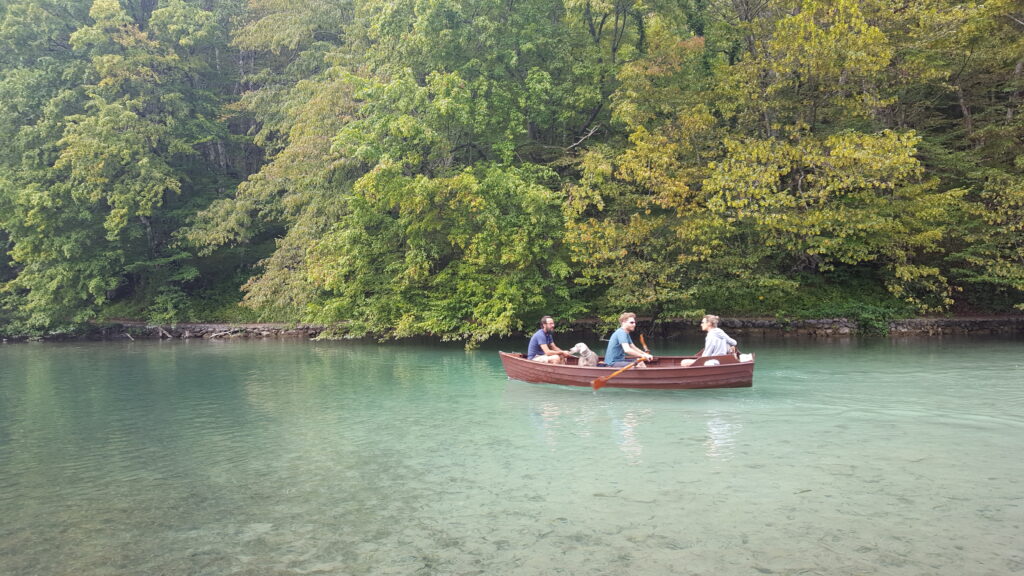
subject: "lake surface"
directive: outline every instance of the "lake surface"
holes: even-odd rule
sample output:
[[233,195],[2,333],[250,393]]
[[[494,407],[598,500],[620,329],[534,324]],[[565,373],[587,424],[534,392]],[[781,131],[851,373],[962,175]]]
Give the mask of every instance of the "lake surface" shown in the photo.
[[[511,381],[504,376],[495,350],[525,348],[526,339],[467,353],[458,345],[272,341],[0,344],[0,575],[29,575],[569,574],[578,575],[666,574],[991,575],[1024,574],[1024,340],[947,338],[742,342],[744,352],[758,353],[754,388],[665,392],[571,388]],[[649,342],[656,353],[691,353],[701,345],[693,342]]]

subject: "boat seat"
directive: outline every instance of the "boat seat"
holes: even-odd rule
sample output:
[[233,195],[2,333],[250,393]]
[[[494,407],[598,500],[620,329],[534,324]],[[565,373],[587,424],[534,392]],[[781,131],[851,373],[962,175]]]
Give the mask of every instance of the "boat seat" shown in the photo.
[[702,366],[709,360],[715,359],[722,365],[739,363],[739,360],[733,355],[727,355],[699,357],[691,366]]

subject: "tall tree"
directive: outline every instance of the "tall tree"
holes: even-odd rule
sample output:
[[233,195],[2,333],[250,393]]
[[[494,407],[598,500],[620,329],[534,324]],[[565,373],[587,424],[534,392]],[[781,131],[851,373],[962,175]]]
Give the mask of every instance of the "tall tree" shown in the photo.
[[[947,306],[950,288],[940,270],[919,260],[942,245],[943,226],[958,194],[937,193],[934,181],[925,178],[915,154],[916,135],[880,129],[874,115],[886,102],[883,87],[877,85],[892,56],[885,34],[867,22],[855,1],[819,2],[806,0],[791,12],[779,11],[752,19],[740,12],[731,17],[748,35],[744,55],[722,54],[707,86],[685,82],[701,59],[685,54],[720,45],[665,24],[647,57],[625,67],[617,112],[631,131],[631,145],[619,154],[593,153],[576,194],[574,244],[588,279],[610,283],[609,306],[642,305],[676,314],[721,301],[720,293],[742,294],[750,298],[795,290],[801,273],[818,275],[843,264],[869,269],[895,295],[925,310]],[[615,276],[607,265],[614,259],[626,259],[629,273]],[[646,294],[629,289],[631,278],[645,278]]]
[[[148,16],[145,30],[117,0],[95,0],[86,21],[66,37],[64,76],[76,71],[75,83],[59,91],[40,108],[46,112],[39,120],[28,118],[23,132],[45,130],[48,140],[35,143],[42,150],[52,150],[51,156],[35,164],[34,170],[17,170],[18,181],[4,195],[10,209],[5,225],[13,245],[11,255],[20,270],[7,287],[20,299],[30,328],[55,329],[91,318],[98,306],[117,294],[142,294],[171,317],[186,299],[181,287],[197,274],[188,254],[175,246],[171,236],[183,223],[173,206],[182,195],[192,198],[203,193],[190,185],[193,180],[205,179],[214,167],[196,156],[199,145],[224,136],[217,120],[218,100],[206,89],[212,72],[192,56],[218,39],[217,24],[211,13],[180,0],[170,0],[164,7],[139,12]],[[23,158],[34,151],[21,149]]]
[[299,4],[281,0],[252,0],[233,33],[233,45],[241,51],[243,92],[235,108],[238,122],[249,126],[255,144],[267,154],[267,160],[252,176],[199,213],[187,236],[205,255],[226,247],[258,244],[274,238],[274,251],[261,262],[260,272],[248,282],[245,300],[250,306],[265,312],[292,318],[302,317],[317,294],[308,274],[307,249],[343,215],[343,195],[352,182],[331,150],[333,136],[351,119],[356,107],[351,95],[352,88],[333,61],[343,57],[347,28],[352,22],[354,10],[351,0],[334,0]]

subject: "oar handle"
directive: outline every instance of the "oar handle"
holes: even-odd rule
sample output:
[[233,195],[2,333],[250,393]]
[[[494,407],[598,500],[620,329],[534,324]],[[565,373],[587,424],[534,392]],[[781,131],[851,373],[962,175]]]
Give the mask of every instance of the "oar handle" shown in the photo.
[[643,361],[643,358],[637,358],[635,361],[628,365],[607,376],[598,378],[592,381],[592,386],[594,390],[596,390],[604,386],[607,381],[624,372],[636,366],[639,362]]

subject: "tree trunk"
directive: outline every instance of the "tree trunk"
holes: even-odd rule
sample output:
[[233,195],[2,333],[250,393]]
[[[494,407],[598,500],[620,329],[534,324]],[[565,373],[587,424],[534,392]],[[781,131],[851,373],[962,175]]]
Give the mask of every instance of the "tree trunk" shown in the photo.
[[145,229],[150,257],[155,253],[155,240],[150,217],[143,215],[139,215],[138,217]]
[[962,87],[958,87],[957,90],[958,101],[964,120],[964,127],[967,134],[969,137],[973,132],[973,124],[971,112],[964,95]]
[[1014,117],[1015,109],[1019,104],[1019,99],[1024,91],[1024,86],[1022,86],[1022,76],[1024,76],[1024,57],[1017,61],[1015,68],[1012,83],[1013,88],[1010,94],[1010,98],[1007,106],[1006,117],[1007,123],[1012,122]]

